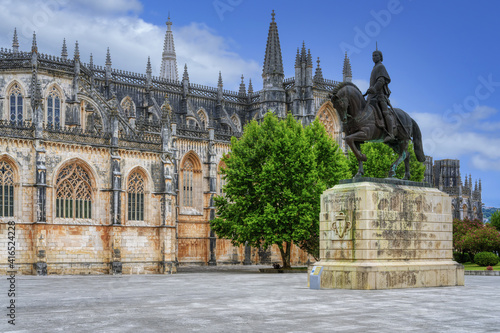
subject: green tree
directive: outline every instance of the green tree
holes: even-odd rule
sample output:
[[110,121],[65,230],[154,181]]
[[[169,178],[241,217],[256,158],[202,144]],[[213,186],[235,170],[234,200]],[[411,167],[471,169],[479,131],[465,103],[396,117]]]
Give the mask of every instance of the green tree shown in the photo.
[[[364,173],[364,177],[386,178],[393,162],[397,159],[398,155],[387,145],[383,143],[367,142],[361,146],[361,152],[367,156],[368,160],[363,163]],[[415,181],[422,181],[424,177],[425,167],[422,163],[417,161],[413,148],[413,144],[409,143],[410,163],[410,171],[411,175],[410,180]],[[349,151],[349,164],[352,174],[356,174],[358,170],[358,162],[352,151]],[[404,178],[404,160],[396,170],[396,177],[401,179]]]
[[497,210],[491,215],[490,220],[490,224],[495,227],[499,232],[500,230],[500,210]]
[[453,246],[455,251],[462,253],[468,253],[472,258],[477,253],[485,251],[492,252],[498,252],[500,249],[500,232],[493,226],[489,224],[483,224],[479,219],[470,220],[466,218],[462,220],[455,219],[453,222]]
[[280,251],[284,267],[290,267],[290,253],[293,242],[308,251],[317,251],[319,227],[320,196],[327,187],[332,186],[340,179],[350,177],[347,161],[333,141],[327,135],[323,127],[317,121],[305,128],[290,115],[284,120],[278,120],[274,114],[268,113],[260,125],[254,120],[246,126],[243,135],[239,140],[233,137],[231,143],[231,152],[223,158],[226,167],[221,171],[226,181],[224,195],[214,198],[218,215],[210,224],[219,237],[229,239],[236,245],[247,243],[255,247],[266,247],[276,244]]

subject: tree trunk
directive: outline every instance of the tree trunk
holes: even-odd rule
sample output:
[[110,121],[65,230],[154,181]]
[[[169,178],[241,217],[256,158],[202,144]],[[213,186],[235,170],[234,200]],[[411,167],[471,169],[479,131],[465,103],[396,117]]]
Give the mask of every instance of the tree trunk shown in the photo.
[[290,242],[286,242],[285,244],[286,248],[284,250],[282,244],[278,245],[281,255],[282,258],[283,268],[291,268],[290,261],[291,246],[292,244]]

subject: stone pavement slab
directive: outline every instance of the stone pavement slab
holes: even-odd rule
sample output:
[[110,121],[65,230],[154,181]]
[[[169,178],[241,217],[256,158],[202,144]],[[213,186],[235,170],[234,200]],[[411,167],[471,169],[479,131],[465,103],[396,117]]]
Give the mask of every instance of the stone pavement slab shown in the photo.
[[4,276],[0,285],[0,332],[233,332],[498,332],[500,325],[500,278],[493,276],[465,276],[465,287],[450,287],[415,289],[371,290],[312,290],[307,288],[307,274],[258,274],[258,266],[234,267],[224,268],[182,268],[179,274],[172,275],[74,276],[16,276],[16,326],[7,324],[7,308],[9,300],[7,296],[8,282]]

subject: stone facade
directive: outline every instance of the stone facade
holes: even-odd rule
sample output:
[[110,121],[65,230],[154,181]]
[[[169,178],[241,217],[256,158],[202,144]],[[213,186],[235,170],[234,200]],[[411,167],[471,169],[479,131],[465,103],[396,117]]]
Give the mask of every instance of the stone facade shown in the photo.
[[433,162],[433,158],[427,155],[425,163],[426,169],[424,179],[426,182],[450,195],[452,199],[452,215],[454,219],[462,219],[466,218],[483,220],[482,206],[483,206],[481,193],[482,189],[481,179],[475,181],[475,186],[473,184],[471,175],[465,177],[464,183],[462,180],[460,170],[460,161],[451,159],[437,160]]
[[[281,261],[276,247],[267,250],[232,246],[230,241],[218,239],[210,229],[209,221],[214,218],[213,196],[221,193],[223,182],[219,174],[222,158],[229,150],[231,136],[239,137],[245,123],[253,119],[261,119],[269,111],[283,118],[289,109],[305,125],[318,117],[343,148],[341,122],[328,97],[337,82],[324,79],[318,62],[314,77],[311,53],[304,46],[297,52],[294,77],[285,80],[277,27],[273,12],[265,54],[262,91],[254,92],[250,80],[247,90],[243,78],[238,92],[224,90],[221,73],[216,88],[190,83],[187,65],[179,81],[170,18],[167,25],[160,77],[154,77],[148,59],[145,75],[113,68],[109,48],[104,66],[95,65],[91,56],[88,64],[81,61],[78,43],[74,46],[74,57],[69,59],[65,40],[60,57],[39,52],[35,34],[30,51],[21,51],[15,30],[11,49],[0,48],[0,200],[0,274],[7,271],[8,221],[16,221],[16,267],[24,274],[172,273],[178,265],[254,264]],[[292,264],[305,264],[311,258],[295,247],[292,252]],[[351,80],[349,58],[344,58],[344,80]]]

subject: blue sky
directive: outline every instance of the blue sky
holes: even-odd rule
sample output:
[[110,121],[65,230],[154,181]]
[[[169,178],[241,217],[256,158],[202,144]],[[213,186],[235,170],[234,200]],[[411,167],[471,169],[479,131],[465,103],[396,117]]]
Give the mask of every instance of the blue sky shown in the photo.
[[145,73],[147,57],[151,56],[154,75],[159,73],[166,19],[170,11],[180,74],[187,63],[191,82],[214,86],[221,70],[225,89],[237,90],[242,73],[247,84],[250,77],[256,91],[262,87],[261,72],[271,13],[275,9],[286,77],[293,77],[296,48],[304,42],[314,58],[320,57],[324,78],[341,81],[344,52],[349,52],[355,84],[365,91],[372,66],[371,55],[377,41],[384,54],[384,62],[391,76],[392,104],[405,110],[419,122],[423,135],[425,153],[437,159],[449,158],[460,159],[462,176],[472,173],[473,180],[482,178],[483,200],[486,206],[500,207],[500,68],[497,60],[500,54],[500,28],[497,22],[500,5],[498,1],[430,1],[420,0],[344,1],[304,1],[218,0],[212,1],[60,0],[24,1],[2,0],[0,15],[0,46],[10,47],[14,26],[19,30],[21,50],[30,50],[32,30],[36,30],[39,50],[43,53],[60,54],[63,37],[67,41],[70,55],[78,39],[83,62],[93,53],[95,64],[104,65],[106,48],[110,46],[113,68]]

